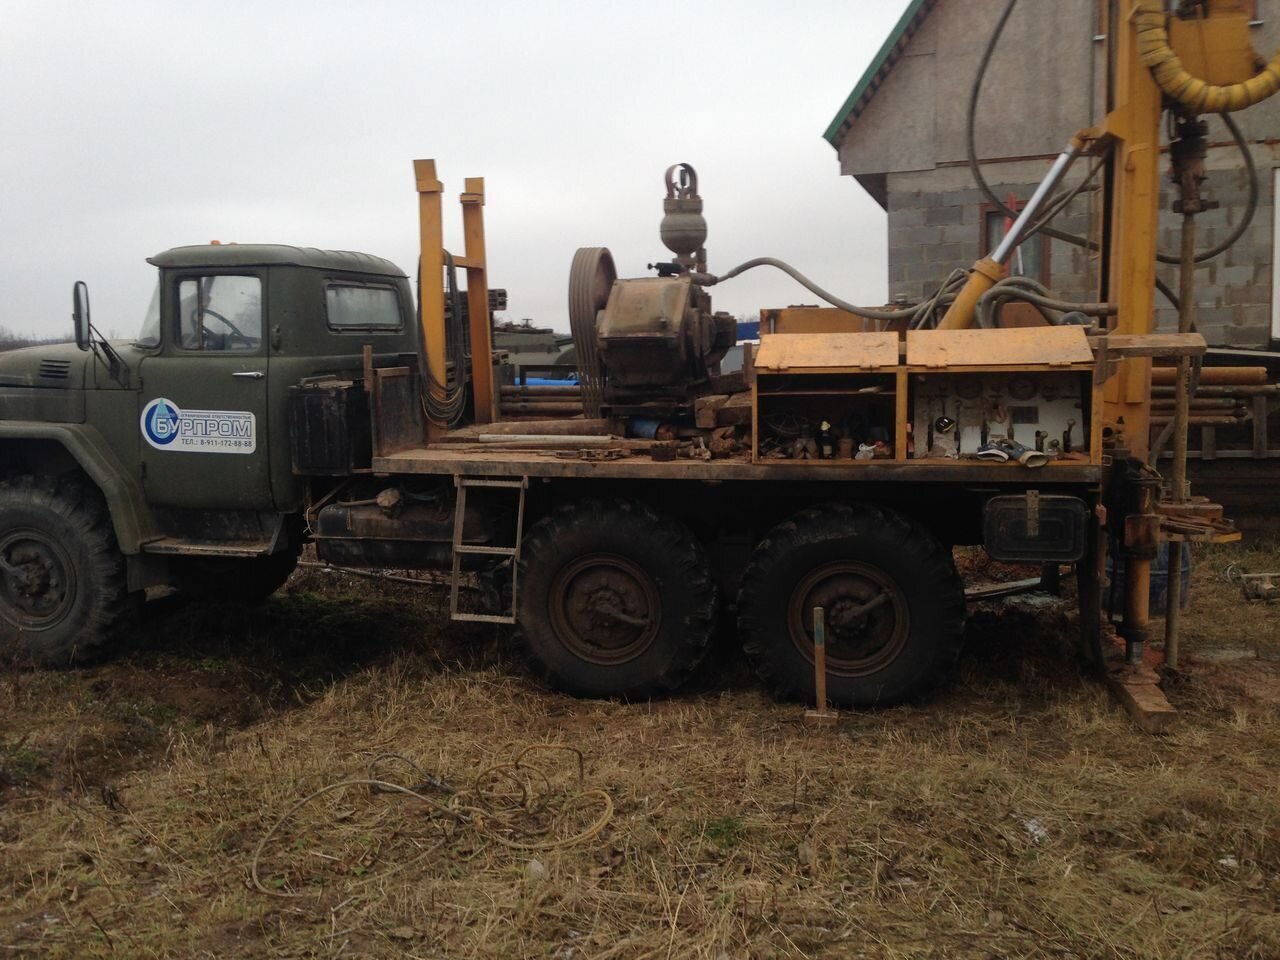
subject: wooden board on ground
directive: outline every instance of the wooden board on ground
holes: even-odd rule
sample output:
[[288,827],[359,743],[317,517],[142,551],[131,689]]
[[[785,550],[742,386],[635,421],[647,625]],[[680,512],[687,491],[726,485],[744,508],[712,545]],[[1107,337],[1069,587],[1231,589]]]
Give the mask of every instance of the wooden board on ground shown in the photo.
[[1159,685],[1157,673],[1148,666],[1133,666],[1123,665],[1110,671],[1107,678],[1108,687],[1113,696],[1126,710],[1137,725],[1145,732],[1155,734],[1165,733],[1172,727],[1177,718],[1177,711],[1169,702]]

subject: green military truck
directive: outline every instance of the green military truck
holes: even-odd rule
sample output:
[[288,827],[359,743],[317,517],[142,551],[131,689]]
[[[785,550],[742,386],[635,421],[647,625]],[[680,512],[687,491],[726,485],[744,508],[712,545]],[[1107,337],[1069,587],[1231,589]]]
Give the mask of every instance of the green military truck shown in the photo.
[[[785,696],[810,696],[814,685],[812,608],[827,609],[826,658],[832,701],[857,705],[885,704],[916,694],[947,674],[958,656],[965,602],[949,545],[980,542],[1024,559],[1071,562],[1083,557],[1100,477],[1097,463],[1080,459],[1047,469],[958,461],[771,460],[751,453],[749,419],[733,452],[711,458],[701,442],[716,431],[686,427],[675,441],[618,439],[645,418],[490,424],[475,415],[486,399],[472,382],[470,345],[479,335],[445,258],[443,298],[447,354],[444,383],[427,367],[430,351],[409,278],[390,261],[362,254],[270,245],[208,245],[176,248],[152,257],[159,283],[136,339],[107,342],[90,322],[87,289],[76,284],[73,309],[76,343],[0,353],[0,624],[33,662],[56,667],[89,659],[122,631],[150,588],[168,586],[203,597],[266,598],[287,579],[305,542],[314,542],[319,558],[340,565],[452,570],[454,618],[511,623],[530,662],[553,685],[580,695],[640,697],[674,691],[704,657],[723,610],[736,605],[742,644],[773,688]],[[613,362],[604,299],[613,286],[607,252],[582,250],[571,275],[571,315],[599,315],[604,362]],[[1076,364],[1043,371],[1072,390],[1044,397],[1045,417],[1077,409],[1093,366]],[[458,608],[458,581],[470,572],[488,595],[482,614]],[[616,290],[665,293],[688,282],[617,281]],[[1020,507],[1030,485],[1041,529],[1028,539]],[[705,310],[683,315],[690,333],[727,322]],[[984,533],[983,517],[1013,505],[1014,521]],[[691,363],[642,354],[679,367],[666,376],[683,386]],[[693,405],[665,395],[639,413]],[[721,351],[709,333],[692,362]],[[441,404],[462,396],[457,418]]]
[[386,366],[418,351],[411,287],[404,273],[386,259],[361,254],[271,245],[212,245],[175,248],[149,259],[159,270],[158,284],[136,339],[107,343],[90,323],[86,289],[76,284],[76,344],[36,347],[0,354],[0,628],[9,628],[33,661],[51,666],[86,659],[118,630],[149,587],[170,585],[200,596],[267,597],[293,570],[304,541],[306,484],[290,463],[289,391],[303,383],[360,375],[362,346],[372,345],[376,363]]

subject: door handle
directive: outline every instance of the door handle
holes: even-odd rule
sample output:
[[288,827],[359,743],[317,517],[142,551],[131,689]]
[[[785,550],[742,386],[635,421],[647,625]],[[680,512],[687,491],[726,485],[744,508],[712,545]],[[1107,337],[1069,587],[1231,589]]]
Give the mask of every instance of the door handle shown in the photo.
[[234,378],[254,379],[261,379],[265,377],[265,373],[262,371],[239,371],[231,373]]

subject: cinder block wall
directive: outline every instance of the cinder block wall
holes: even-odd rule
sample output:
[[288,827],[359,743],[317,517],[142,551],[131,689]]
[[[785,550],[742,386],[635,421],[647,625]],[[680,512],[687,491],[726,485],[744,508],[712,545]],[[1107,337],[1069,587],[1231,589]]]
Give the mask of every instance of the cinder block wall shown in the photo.
[[[1274,168],[1280,165],[1280,152],[1274,144],[1252,144],[1251,151],[1261,179],[1259,207],[1247,231],[1227,253],[1197,269],[1197,326],[1212,345],[1266,349],[1271,344],[1274,241]],[[1245,210],[1248,192],[1248,177],[1235,146],[1214,146],[1208,159],[1209,179],[1205,186],[1206,195],[1221,206],[1197,216],[1197,247],[1203,251],[1226,238]],[[1180,249],[1181,217],[1169,210],[1177,193],[1169,186],[1161,194],[1160,250],[1176,255]],[[1177,316],[1163,298],[1158,298],[1157,324],[1162,328],[1176,329]],[[1179,285],[1177,267],[1161,266],[1160,275],[1175,291]],[[1226,136],[1215,120],[1211,138],[1217,142]]]
[[[954,268],[967,268],[982,255],[982,222],[986,199],[972,181],[966,166],[890,175],[888,182],[889,296],[918,300],[931,295]],[[1051,289],[1067,299],[1090,300],[1096,298],[1096,265],[1084,249],[1058,241],[1048,242]],[[1021,201],[1028,200],[1049,165],[1041,160],[996,164],[986,171],[996,195],[1006,202],[1011,195]],[[1058,228],[1081,234],[1088,232],[1091,193],[1082,193],[1054,222]],[[1082,166],[1073,184],[1086,172]]]
[[[970,266],[981,254],[981,221],[985,202],[965,166],[948,166],[926,171],[890,174],[888,180],[889,297],[916,301],[931,295],[954,268]],[[1271,341],[1272,265],[1274,253],[1273,168],[1280,166],[1280,147],[1254,144],[1252,148],[1261,181],[1259,206],[1251,225],[1235,247],[1197,271],[1198,326],[1211,344],[1266,349]],[[1224,239],[1245,209],[1249,181],[1234,147],[1222,146],[1211,149],[1207,195],[1221,206],[1197,217],[1198,248],[1204,249]],[[1049,244],[1051,290],[1068,300],[1095,300],[1098,281],[1096,258],[1081,248],[1053,239]],[[1028,199],[1049,165],[1043,160],[989,164],[985,172],[999,198]],[[1097,194],[1087,190],[1053,221],[1056,227],[1080,235],[1088,234]],[[1169,209],[1175,195],[1167,188],[1161,198],[1160,249],[1176,255],[1180,247],[1181,218]],[[1156,322],[1160,329],[1176,329],[1177,316],[1158,294]],[[1178,284],[1176,267],[1164,266],[1159,274],[1176,291]],[[1088,167],[1082,160],[1072,172],[1074,178],[1082,177]]]

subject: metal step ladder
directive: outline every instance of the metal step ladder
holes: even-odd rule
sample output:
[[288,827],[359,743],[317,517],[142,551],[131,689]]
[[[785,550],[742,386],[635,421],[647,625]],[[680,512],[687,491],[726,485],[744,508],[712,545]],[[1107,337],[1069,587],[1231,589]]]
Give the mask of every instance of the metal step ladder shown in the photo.
[[[456,497],[452,543],[452,563],[450,583],[450,619],[460,621],[511,624],[516,622],[515,612],[517,608],[518,568],[522,539],[524,513],[528,478],[512,479],[486,479],[455,476]],[[460,612],[458,608],[462,558],[466,553],[511,558],[511,615],[496,614],[479,614]],[[470,546],[463,543],[467,492],[471,488],[501,488],[519,491],[514,542],[513,547]]]

